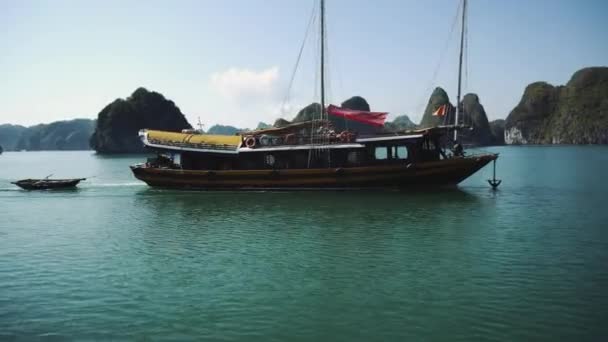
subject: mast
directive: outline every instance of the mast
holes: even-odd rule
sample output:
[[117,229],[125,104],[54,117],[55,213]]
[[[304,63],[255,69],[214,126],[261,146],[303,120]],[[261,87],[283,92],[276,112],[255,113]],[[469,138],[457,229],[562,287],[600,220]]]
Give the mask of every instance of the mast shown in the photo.
[[[320,86],[321,100],[320,102],[321,108],[319,120],[324,120],[325,110],[325,0],[320,0]],[[311,124],[311,145],[314,144],[314,126],[315,128],[314,117]],[[313,149],[309,149],[308,158],[308,168],[310,168],[312,157]],[[330,164],[330,155],[329,150],[327,150],[328,158],[328,164]]]
[[323,119],[325,110],[325,0],[320,0],[320,23],[321,27],[320,28],[321,37],[320,56],[320,81],[321,103],[321,119]]
[[458,124],[458,119],[460,115],[460,110],[461,106],[460,105],[461,92],[462,70],[463,56],[464,42],[465,26],[466,12],[467,0],[463,0],[462,20],[461,29],[461,36],[460,45],[459,60],[458,79],[457,98],[455,118],[454,125],[455,125],[454,132],[454,142],[457,142],[457,137],[458,131],[456,127]]

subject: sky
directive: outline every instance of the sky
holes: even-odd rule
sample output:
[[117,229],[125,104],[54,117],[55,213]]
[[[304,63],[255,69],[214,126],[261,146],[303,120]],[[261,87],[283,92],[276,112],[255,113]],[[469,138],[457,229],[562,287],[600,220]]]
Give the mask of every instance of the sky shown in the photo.
[[[94,118],[109,103],[118,98],[127,98],[138,86],[159,92],[175,102],[193,126],[200,119],[206,128],[216,123],[253,128],[261,121],[272,123],[277,117],[292,118],[299,108],[319,99],[318,66],[319,62],[318,21],[310,29],[297,71],[293,72],[317,0],[214,0],[136,1],[0,0],[0,122],[27,125],[77,118]],[[418,123],[431,93],[435,86],[444,87],[453,103],[456,96],[459,25],[454,25],[460,0],[326,0],[328,102],[338,104],[355,94],[365,97],[373,110],[391,112],[389,119],[404,113]],[[477,93],[490,119],[504,118],[519,101],[527,84],[541,80],[557,85],[566,83],[574,72],[585,66],[608,66],[608,0],[468,0],[466,67],[463,76],[463,93]]]

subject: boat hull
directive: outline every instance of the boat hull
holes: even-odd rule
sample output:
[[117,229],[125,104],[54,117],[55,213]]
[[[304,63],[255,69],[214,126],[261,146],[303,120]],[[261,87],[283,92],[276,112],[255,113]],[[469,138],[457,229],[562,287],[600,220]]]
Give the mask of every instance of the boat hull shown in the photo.
[[44,190],[67,189],[72,189],[76,187],[78,183],[85,179],[76,179],[54,180],[45,180],[43,179],[39,180],[31,179],[23,180],[11,183],[20,187],[25,190]]
[[423,163],[345,168],[302,169],[266,170],[189,170],[149,167],[145,165],[138,165],[130,166],[135,177],[154,187],[192,189],[322,189],[402,188],[420,186],[455,186],[498,157],[494,154],[463,157]]

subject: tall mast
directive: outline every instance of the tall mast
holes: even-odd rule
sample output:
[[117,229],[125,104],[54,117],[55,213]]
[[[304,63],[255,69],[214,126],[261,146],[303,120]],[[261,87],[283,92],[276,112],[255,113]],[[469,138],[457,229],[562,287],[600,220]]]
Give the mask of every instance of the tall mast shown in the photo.
[[[461,36],[459,58],[458,83],[457,96],[456,111],[454,125],[457,126],[458,124],[458,119],[460,115],[460,108],[461,88],[462,74],[463,52],[464,44],[465,24],[466,12],[467,0],[463,0],[462,20],[461,29]],[[454,133],[454,142],[457,142],[457,137],[458,131],[455,126]]]
[[321,96],[321,120],[324,116],[325,106],[325,0],[320,0],[320,26],[321,24],[320,30],[321,34],[320,59],[320,84],[321,90],[320,88]]

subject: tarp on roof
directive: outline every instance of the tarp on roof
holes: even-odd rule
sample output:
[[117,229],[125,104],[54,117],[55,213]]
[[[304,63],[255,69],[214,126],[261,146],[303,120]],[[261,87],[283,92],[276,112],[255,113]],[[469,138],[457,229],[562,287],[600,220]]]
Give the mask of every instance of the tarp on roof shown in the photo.
[[332,116],[339,117],[354,121],[368,125],[378,127],[382,127],[387,117],[388,113],[384,112],[371,112],[355,110],[347,109],[339,107],[333,105],[329,105],[327,109],[327,113]]
[[151,143],[162,144],[193,145],[219,146],[226,147],[232,147],[236,149],[240,144],[242,139],[241,136],[235,135],[219,135],[197,134],[193,134],[172,132],[152,130],[147,130],[147,138]]

